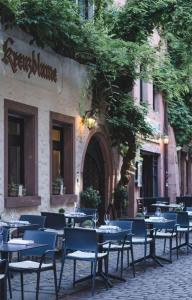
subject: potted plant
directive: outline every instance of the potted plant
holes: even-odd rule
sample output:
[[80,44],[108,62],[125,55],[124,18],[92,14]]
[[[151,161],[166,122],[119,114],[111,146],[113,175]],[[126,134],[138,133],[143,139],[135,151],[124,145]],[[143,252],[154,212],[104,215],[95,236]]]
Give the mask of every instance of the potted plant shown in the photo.
[[114,192],[114,205],[117,212],[117,216],[119,217],[123,214],[124,214],[126,209],[128,205],[128,194],[127,187],[122,185],[117,185]]
[[18,185],[12,182],[8,185],[8,196],[13,197],[17,197],[18,195]]
[[85,189],[85,190],[80,193],[80,199],[81,207],[88,208],[97,208],[98,206],[101,202],[101,198],[99,194],[99,191],[94,189],[92,186],[90,186]]
[[59,208],[58,212],[62,214],[66,213],[65,212],[65,209],[63,208]]
[[52,194],[55,195],[63,194],[64,187],[63,183],[63,179],[62,177],[58,177],[53,181],[52,186]]

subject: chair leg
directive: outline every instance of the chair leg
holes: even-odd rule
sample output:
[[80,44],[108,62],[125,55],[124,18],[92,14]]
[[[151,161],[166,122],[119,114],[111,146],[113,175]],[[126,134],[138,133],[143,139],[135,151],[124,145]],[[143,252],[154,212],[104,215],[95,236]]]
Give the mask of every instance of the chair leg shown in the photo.
[[146,270],[146,260],[147,248],[147,244],[145,244],[144,247],[144,273]]
[[60,290],[61,283],[63,272],[64,267],[65,259],[63,259],[61,267],[60,276],[59,280],[58,291]]
[[135,278],[135,271],[134,258],[133,252],[133,248],[131,245],[131,250],[130,248],[131,253],[132,267],[133,275]]
[[123,251],[120,251],[121,259],[121,263],[120,276],[122,279],[123,271]]
[[186,235],[187,249],[187,256],[189,252],[189,232],[187,232]]
[[107,281],[107,285],[106,283],[107,291],[109,286],[108,281],[108,257],[104,259],[105,270],[105,274]]
[[178,235],[176,233],[176,248],[177,260],[178,258]]
[[76,260],[74,260],[73,269],[73,286],[75,286],[76,272]]
[[127,251],[127,266],[128,268],[130,264],[129,261],[129,248]]
[[24,291],[23,278],[23,274],[21,271],[20,273],[21,287],[21,299],[24,300]]
[[56,266],[55,264],[53,270],[54,274],[54,278],[55,290],[56,300],[58,300],[58,295],[57,282],[57,275],[56,270]]
[[170,238],[170,260],[172,264],[172,238]]
[[11,300],[12,298],[12,290],[11,285],[10,274],[8,271],[8,276],[7,277],[8,281],[8,285],[10,297]]
[[97,263],[98,262],[94,261],[93,270],[92,285],[92,297],[94,295],[95,291],[95,285],[96,271]]
[[166,237],[164,240],[164,248],[163,252],[165,255],[166,243]]
[[40,278],[40,272],[37,272],[37,278],[36,291],[36,300],[38,300],[39,292]]
[[119,259],[119,250],[117,253],[117,258],[116,271],[118,271]]

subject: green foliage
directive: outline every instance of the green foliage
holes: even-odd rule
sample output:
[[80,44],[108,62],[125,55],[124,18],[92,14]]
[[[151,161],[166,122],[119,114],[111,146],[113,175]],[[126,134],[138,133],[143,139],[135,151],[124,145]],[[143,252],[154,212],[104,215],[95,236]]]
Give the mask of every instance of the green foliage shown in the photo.
[[[114,196],[114,204],[117,214],[118,217],[120,217],[123,213],[126,208],[127,208],[128,204],[128,191],[126,186],[118,184],[116,188],[115,187]],[[126,213],[127,215],[127,212]]]
[[128,192],[126,187],[124,186],[119,185],[115,188],[114,195],[114,201],[117,203],[121,204],[128,201]]
[[59,208],[58,212],[62,214],[66,213],[65,212],[65,209],[63,208]]
[[[113,144],[118,146],[123,156],[123,163],[121,173],[121,184],[127,184],[127,170],[130,166],[130,162],[134,157],[136,149],[136,140],[138,135],[146,136],[151,134],[151,128],[145,123],[146,108],[136,106],[130,96],[135,80],[140,77],[146,80],[152,79],[155,85],[164,95],[168,102],[169,119],[175,131],[178,145],[189,143],[192,135],[191,116],[191,96],[190,92],[192,67],[191,60],[192,49],[191,45],[192,27],[192,6],[190,0],[129,0],[123,8],[117,9],[113,6],[109,9],[110,0],[95,0],[95,13],[94,22],[82,19],[79,15],[77,6],[70,0],[1,0],[0,5],[1,22],[9,26],[16,24],[33,37],[31,43],[35,41],[40,46],[49,46],[60,54],[74,59],[89,66],[91,73],[93,102],[92,107],[93,111],[97,109],[104,114],[109,130]],[[162,38],[156,48],[152,48],[149,38],[156,28]],[[142,72],[137,70],[141,64]]]
[[99,194],[99,191],[95,190],[92,186],[88,187],[87,186],[86,190],[82,191],[80,194],[80,198],[81,206],[87,208],[97,208],[98,206],[101,202],[101,198]]

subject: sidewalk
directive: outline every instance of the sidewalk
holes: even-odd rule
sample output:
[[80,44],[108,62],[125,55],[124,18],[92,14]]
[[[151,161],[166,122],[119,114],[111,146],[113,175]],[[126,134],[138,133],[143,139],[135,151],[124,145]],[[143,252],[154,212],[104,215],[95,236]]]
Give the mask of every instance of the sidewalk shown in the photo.
[[[126,282],[113,281],[113,287],[108,290],[99,278],[96,282],[96,291],[95,296],[91,297],[91,281],[86,281],[73,287],[72,284],[72,265],[68,260],[66,263],[62,283],[62,287],[59,294],[59,299],[70,300],[122,300],[126,299],[133,300],[173,300],[180,299],[185,300],[192,299],[191,289],[192,267],[192,250],[189,250],[189,255],[186,254],[186,250],[184,247],[179,253],[179,258],[177,261],[175,253],[173,256],[173,263],[169,264],[165,263],[163,267],[159,267],[149,260],[147,264],[146,272],[144,272],[142,264],[136,264],[136,277],[133,279],[132,270],[126,268],[126,254],[124,260],[124,265],[125,267],[123,276],[126,280]],[[53,281],[53,274],[49,271],[42,274],[40,285],[40,289],[39,300],[51,300],[55,299]],[[25,284],[24,288],[26,300],[31,300],[35,299],[35,290],[36,278],[35,274],[27,274],[25,277]],[[12,281],[13,300],[20,300],[20,277],[16,275]],[[77,266],[77,278],[82,277],[90,273],[90,264],[84,263],[79,263]],[[116,255],[110,255],[110,272],[115,274],[116,259]],[[141,245],[134,248],[135,258],[141,257],[143,253],[143,249]],[[157,247],[159,249],[158,254],[162,255],[163,244],[160,240]],[[58,278],[59,278],[60,264],[59,259],[57,263]]]

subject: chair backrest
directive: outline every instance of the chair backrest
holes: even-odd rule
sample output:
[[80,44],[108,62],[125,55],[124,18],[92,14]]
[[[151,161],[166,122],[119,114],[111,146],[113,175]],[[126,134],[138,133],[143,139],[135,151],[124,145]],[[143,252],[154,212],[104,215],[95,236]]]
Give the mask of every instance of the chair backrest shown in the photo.
[[41,212],[41,216],[45,216],[46,217],[45,222],[45,228],[50,228],[59,230],[60,229],[64,229],[65,226],[66,228],[66,220],[65,215],[60,213],[46,212]]
[[66,227],[64,230],[65,236],[65,250],[73,250],[87,251],[96,252],[97,250],[97,234],[95,230],[84,229],[80,228],[70,228]]
[[177,204],[182,203],[184,203],[184,211],[186,207],[188,207],[192,206],[192,195],[184,195],[186,196],[182,196],[176,197],[176,202]]
[[123,230],[119,232],[117,231],[118,232],[108,233],[103,233],[103,240],[105,241],[109,241],[124,242],[127,238],[127,240],[131,240],[131,237],[133,236],[130,236],[130,239],[128,234],[130,233],[129,230]]
[[189,217],[187,212],[181,211],[183,212],[178,212],[177,215],[177,224],[181,227],[188,227],[189,225]]
[[146,224],[144,219],[135,219],[134,221],[133,219],[132,229],[132,233],[134,236],[145,237],[147,236],[147,229]]
[[163,230],[161,229],[168,230],[172,230],[172,232],[175,228],[176,222],[176,220],[170,220],[167,222],[163,222],[154,224],[154,228],[157,230]]
[[[24,256],[42,256],[45,252],[47,250],[55,250],[56,248],[57,234],[52,232],[48,232],[37,230],[26,230],[24,233],[23,239],[26,240],[32,240],[35,242],[33,243],[41,244],[45,244],[45,246],[37,248],[25,250],[21,252],[21,255]],[[48,256],[53,257],[54,255],[54,253],[52,253]]]
[[45,222],[46,217],[45,216],[35,215],[21,215],[19,220],[22,221],[27,221],[31,224],[36,224],[35,229],[44,228]]
[[[9,229],[4,227],[2,227],[2,230],[1,235],[3,235],[3,240],[4,244],[6,242],[8,242],[9,236]],[[2,239],[1,240],[2,242]]]

